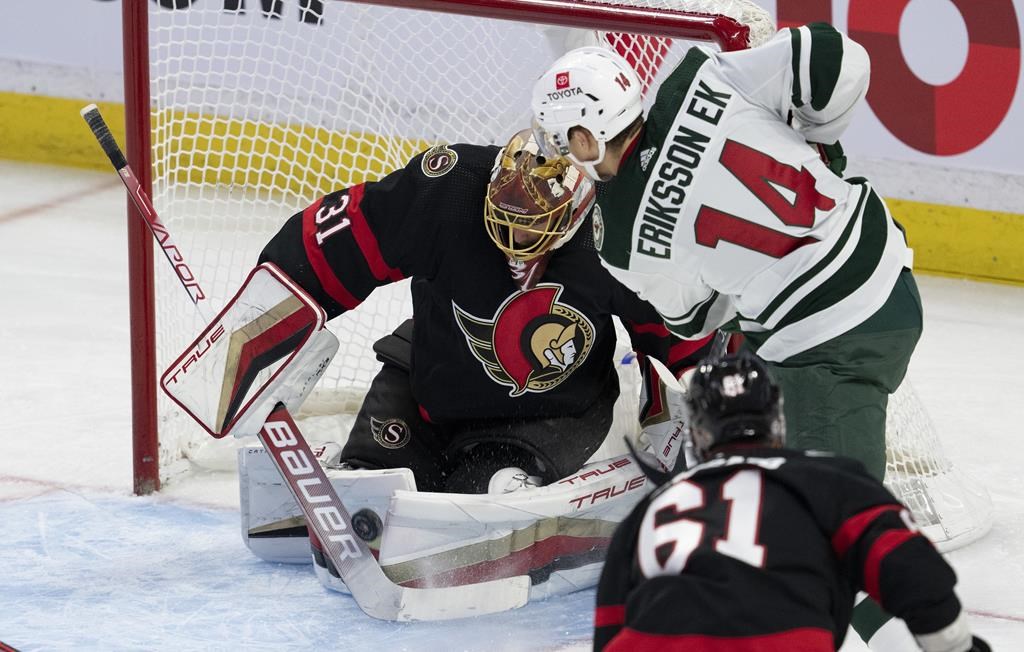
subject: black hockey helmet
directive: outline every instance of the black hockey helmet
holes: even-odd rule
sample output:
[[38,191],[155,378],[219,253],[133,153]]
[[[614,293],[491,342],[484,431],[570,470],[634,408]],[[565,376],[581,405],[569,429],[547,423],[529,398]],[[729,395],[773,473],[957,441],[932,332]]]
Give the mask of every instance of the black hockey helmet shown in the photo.
[[698,366],[690,382],[686,401],[690,414],[690,425],[694,454],[699,461],[706,461],[712,449],[726,444],[745,443],[770,447],[778,447],[784,444],[784,422],[781,392],[772,379],[765,364],[751,353],[742,351],[737,354],[703,360]]

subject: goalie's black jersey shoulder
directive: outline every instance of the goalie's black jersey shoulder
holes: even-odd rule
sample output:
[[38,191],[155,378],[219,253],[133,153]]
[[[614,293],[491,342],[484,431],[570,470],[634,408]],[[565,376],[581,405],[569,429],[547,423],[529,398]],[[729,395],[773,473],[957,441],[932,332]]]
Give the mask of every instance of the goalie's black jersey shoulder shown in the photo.
[[378,180],[361,183],[332,192],[290,218],[263,250],[260,262],[274,262],[325,308],[330,318],[356,307],[376,287],[408,277],[433,277],[445,259],[447,250],[460,246],[475,247],[487,244],[481,222],[486,185],[498,148],[492,146],[456,145],[432,148],[413,157],[406,165]]
[[367,185],[363,212],[375,213],[379,216],[400,214],[434,223],[456,223],[466,220],[474,224],[479,222],[483,208],[487,182],[499,148],[491,146],[457,144],[433,147],[415,156],[403,167]]
[[373,183],[367,184],[362,209],[379,241],[383,257],[402,269],[404,276],[433,277],[444,250],[461,246],[474,246],[484,233],[481,227],[486,185],[499,147],[457,144],[434,147],[416,156],[404,167]]

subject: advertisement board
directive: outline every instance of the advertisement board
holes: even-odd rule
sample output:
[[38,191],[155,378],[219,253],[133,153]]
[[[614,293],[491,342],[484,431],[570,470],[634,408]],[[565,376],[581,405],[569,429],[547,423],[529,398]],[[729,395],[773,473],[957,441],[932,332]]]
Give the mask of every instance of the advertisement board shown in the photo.
[[[850,154],[968,169],[1024,174],[1024,160],[1016,151],[1024,136],[1024,97],[1020,90],[1022,84],[1021,41],[1024,0],[759,0],[782,27],[820,20],[831,22],[865,46],[872,56],[872,90],[843,142]],[[8,63],[0,80],[0,91],[33,92],[64,97],[85,95],[85,99],[113,99],[121,67],[120,8],[119,0],[69,0],[41,3],[36,0],[5,0],[0,11],[0,60]],[[245,0],[152,0],[163,11],[190,11],[193,6],[223,5],[235,10],[246,5]],[[279,21],[301,23],[303,0],[281,0]],[[543,68],[550,51],[542,47],[517,50],[518,64],[535,57],[538,71]],[[245,21],[256,26],[266,19],[262,0],[249,0]],[[11,62],[35,65],[29,69],[51,71],[31,79],[12,71]],[[315,42],[315,23],[302,26]],[[324,20],[331,20],[331,2],[326,2]],[[64,69],[75,69],[79,74],[59,74]],[[475,41],[477,34],[466,33],[466,41]],[[353,38],[358,38],[358,26],[353,26]]]

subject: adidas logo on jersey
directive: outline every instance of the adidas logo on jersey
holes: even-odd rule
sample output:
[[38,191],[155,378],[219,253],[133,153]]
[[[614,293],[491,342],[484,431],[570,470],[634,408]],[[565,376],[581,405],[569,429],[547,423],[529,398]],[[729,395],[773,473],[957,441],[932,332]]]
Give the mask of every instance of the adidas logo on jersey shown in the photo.
[[656,151],[657,147],[651,147],[647,149],[640,152],[640,164],[642,171],[646,172],[647,169]]

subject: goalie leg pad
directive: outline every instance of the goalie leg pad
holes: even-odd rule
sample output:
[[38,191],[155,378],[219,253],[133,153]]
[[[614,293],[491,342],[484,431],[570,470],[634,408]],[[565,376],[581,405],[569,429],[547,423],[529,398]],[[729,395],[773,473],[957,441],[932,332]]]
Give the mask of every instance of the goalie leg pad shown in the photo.
[[[307,527],[302,512],[288,488],[283,482],[268,453],[261,445],[251,445],[238,450],[241,527],[243,541],[252,553],[263,560],[282,563],[309,563],[311,553]],[[395,490],[415,491],[416,487],[411,473],[407,468],[377,470],[329,469],[325,471],[334,489],[352,515],[353,525],[360,537],[374,550],[378,549],[380,532],[372,526],[384,518]]]

